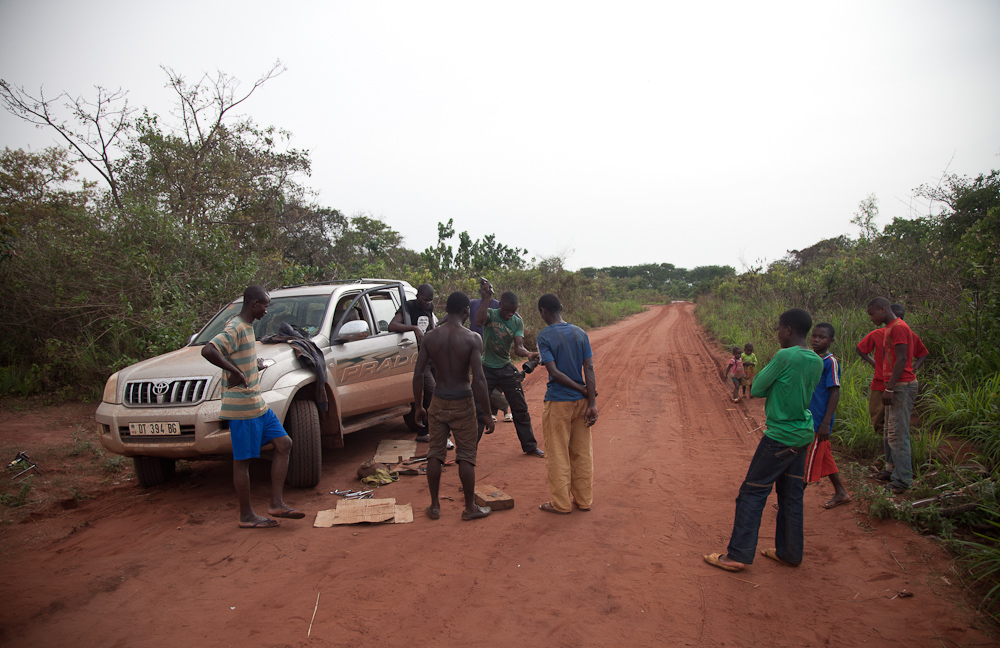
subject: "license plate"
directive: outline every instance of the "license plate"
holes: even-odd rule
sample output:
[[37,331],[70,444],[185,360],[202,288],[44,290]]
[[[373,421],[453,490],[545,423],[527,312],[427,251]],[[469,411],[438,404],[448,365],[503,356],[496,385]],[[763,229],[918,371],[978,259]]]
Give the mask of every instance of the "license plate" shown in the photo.
[[150,422],[146,423],[129,423],[129,430],[131,436],[137,436],[181,435],[179,422]]

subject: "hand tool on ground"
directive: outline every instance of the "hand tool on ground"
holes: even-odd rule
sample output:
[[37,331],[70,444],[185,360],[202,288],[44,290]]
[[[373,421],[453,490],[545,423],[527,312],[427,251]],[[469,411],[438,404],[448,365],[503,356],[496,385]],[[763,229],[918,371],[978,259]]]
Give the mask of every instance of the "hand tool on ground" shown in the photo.
[[21,451],[17,455],[7,466],[7,468],[19,467],[22,466],[27,465],[27,467],[16,475],[11,478],[11,482],[33,469],[39,474],[44,472],[38,464],[31,459],[25,451]]

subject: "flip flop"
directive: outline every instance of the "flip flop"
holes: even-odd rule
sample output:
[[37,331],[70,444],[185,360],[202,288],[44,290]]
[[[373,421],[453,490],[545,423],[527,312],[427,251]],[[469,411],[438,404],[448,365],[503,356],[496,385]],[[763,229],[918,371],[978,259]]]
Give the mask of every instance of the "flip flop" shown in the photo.
[[570,511],[564,512],[554,508],[551,502],[546,502],[540,505],[539,504],[539,509],[543,511],[557,514],[564,515],[570,514]]
[[269,512],[269,514],[276,518],[297,519],[302,519],[305,517],[305,513],[294,509],[288,509],[277,513],[273,513]]
[[492,510],[488,507],[475,506],[475,511],[473,512],[463,511],[461,518],[464,521],[474,520],[486,517],[491,514]]
[[713,553],[702,556],[705,562],[711,565],[730,572],[738,572],[743,570],[743,567],[737,567],[724,564],[720,560],[723,554],[717,553]]
[[264,518],[254,523],[249,525],[241,523],[239,524],[239,528],[244,529],[273,528],[279,526],[278,520]]
[[797,567],[800,565],[795,564],[785,561],[778,556],[775,548],[769,548],[767,549],[762,549],[760,553],[764,556],[769,558],[781,564],[792,567]]
[[831,500],[823,504],[823,508],[827,509],[831,509],[844,504],[851,502],[852,498],[850,496],[846,499],[842,500]]
[[440,510],[433,508],[429,506],[425,510],[426,514],[430,519],[435,520],[439,519],[440,515]]

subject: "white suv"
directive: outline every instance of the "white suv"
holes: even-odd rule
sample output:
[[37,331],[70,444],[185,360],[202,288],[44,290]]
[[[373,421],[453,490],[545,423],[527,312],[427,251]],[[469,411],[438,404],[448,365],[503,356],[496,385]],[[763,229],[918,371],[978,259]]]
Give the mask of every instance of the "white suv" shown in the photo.
[[[404,301],[415,298],[415,290],[405,281],[363,279],[352,282],[327,282],[271,290],[271,302],[264,318],[254,323],[257,356],[267,365],[260,377],[261,394],[293,439],[287,482],[294,487],[314,487],[320,480],[322,447],[343,448],[343,436],[401,415],[415,431],[412,413],[412,375],[418,349],[413,332],[389,333],[388,324]],[[132,457],[139,485],[148,487],[162,483],[173,475],[176,459],[223,458],[232,455],[228,422],[220,419],[221,371],[201,357],[201,347],[215,336],[241,308],[242,297],[223,309],[181,349],[137,363],[110,376],[95,417],[102,427],[100,438],[102,445],[113,453]],[[326,381],[322,391],[317,393],[318,373],[305,367],[289,343],[262,344],[260,339],[276,334],[286,321],[314,342],[325,359]]]

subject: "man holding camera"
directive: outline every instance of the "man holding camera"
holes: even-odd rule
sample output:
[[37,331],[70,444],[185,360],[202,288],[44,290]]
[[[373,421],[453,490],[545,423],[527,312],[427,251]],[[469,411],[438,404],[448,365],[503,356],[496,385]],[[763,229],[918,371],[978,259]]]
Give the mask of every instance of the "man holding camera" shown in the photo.
[[[524,324],[522,320],[516,313],[519,301],[515,293],[508,291],[501,294],[499,308],[482,307],[477,311],[474,324],[483,329],[483,347],[482,362],[489,393],[495,388],[499,388],[509,403],[516,432],[524,454],[544,458],[544,452],[538,448],[533,432],[530,417],[521,384],[517,377],[517,371],[511,362],[511,353],[538,362],[539,352],[530,352],[523,345]],[[489,304],[494,294],[492,283],[483,279],[480,284],[480,295],[483,304]],[[483,412],[478,411],[481,405],[476,400],[480,439],[484,431]]]

